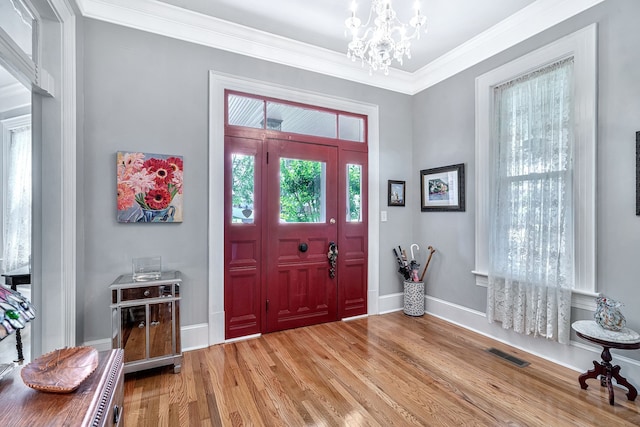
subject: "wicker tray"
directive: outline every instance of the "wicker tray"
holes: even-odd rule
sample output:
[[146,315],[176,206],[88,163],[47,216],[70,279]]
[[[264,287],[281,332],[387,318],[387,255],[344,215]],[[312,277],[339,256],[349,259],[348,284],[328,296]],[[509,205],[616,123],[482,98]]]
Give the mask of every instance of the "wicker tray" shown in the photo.
[[27,386],[40,391],[58,393],[69,393],[77,389],[84,380],[95,371],[98,365],[98,351],[91,347],[72,347],[52,351],[37,358],[22,369],[21,376]]

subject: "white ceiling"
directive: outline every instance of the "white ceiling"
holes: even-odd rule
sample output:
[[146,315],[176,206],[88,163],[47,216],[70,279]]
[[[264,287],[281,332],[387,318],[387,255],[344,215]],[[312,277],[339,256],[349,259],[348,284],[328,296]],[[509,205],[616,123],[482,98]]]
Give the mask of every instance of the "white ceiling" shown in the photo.
[[[344,20],[349,16],[351,0],[211,0],[160,0],[161,2],[218,18],[287,38],[345,54],[349,38],[345,32]],[[534,0],[421,0],[421,13],[427,17],[427,33],[422,35],[421,39],[412,43],[412,59],[404,61],[402,66],[395,61],[393,67],[410,72],[414,72],[442,55],[476,36],[534,2]],[[413,0],[394,0],[392,4],[402,22],[408,22],[413,13]],[[358,0],[358,17],[365,23],[371,4],[371,0]]]
[[24,86],[0,64],[0,113],[29,105],[31,96],[30,91]]
[[[406,94],[415,94],[590,8],[606,0],[422,0],[421,10],[427,17],[427,33],[412,45],[412,59],[390,69],[388,77],[379,72],[369,76],[369,70],[358,62],[351,62],[346,56],[347,39],[343,23],[349,14],[350,0],[75,0],[83,16],[133,28],[293,67]],[[409,20],[414,0],[392,0],[400,18],[404,21]],[[361,19],[366,20],[371,0],[360,0]]]

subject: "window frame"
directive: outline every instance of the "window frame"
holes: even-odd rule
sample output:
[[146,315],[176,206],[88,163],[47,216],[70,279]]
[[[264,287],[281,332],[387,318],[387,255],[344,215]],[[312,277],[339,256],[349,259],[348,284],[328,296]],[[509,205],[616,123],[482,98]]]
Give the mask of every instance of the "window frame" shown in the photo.
[[30,57],[4,29],[0,28],[0,64],[17,79],[27,87],[31,87],[35,90],[45,95],[53,95],[55,90],[55,85],[52,76],[42,66],[43,47],[41,26],[43,20],[37,8],[29,1],[18,0],[30,14],[32,19],[32,51]]
[[494,93],[493,88],[521,76],[568,57],[574,57],[574,173],[573,178],[574,214],[574,243],[575,275],[572,306],[590,310],[596,308],[593,297],[597,295],[596,272],[596,207],[595,203],[596,183],[597,91],[597,24],[594,23],[554,42],[482,75],[476,78],[475,87],[476,139],[475,143],[476,181],[475,269],[476,285],[486,287],[489,261],[490,191],[491,150],[490,139],[492,126]]
[[[345,146],[349,144],[362,147],[366,150],[369,141],[368,126],[368,116],[361,114],[324,106],[276,98],[253,93],[249,93],[230,89],[224,89],[224,99],[225,111],[224,122],[225,128],[232,129],[248,129],[261,130],[268,133],[273,132],[280,136],[295,135],[303,135],[308,137],[317,138],[320,140],[335,141]],[[325,136],[312,133],[302,133],[289,130],[272,129],[267,126],[270,119],[268,116],[269,104],[287,106],[315,112],[329,114],[333,116],[335,136]],[[254,99],[262,102],[262,112],[261,127],[255,127],[238,124],[231,124],[229,121],[229,98],[232,96],[250,99]],[[352,118],[361,121],[362,133],[359,140],[344,138],[341,137],[341,117]]]

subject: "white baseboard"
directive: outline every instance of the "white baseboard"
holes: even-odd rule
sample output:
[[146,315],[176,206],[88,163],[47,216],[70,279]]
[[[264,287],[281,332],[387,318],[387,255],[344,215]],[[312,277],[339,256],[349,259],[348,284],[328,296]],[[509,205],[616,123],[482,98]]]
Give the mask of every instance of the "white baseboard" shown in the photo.
[[182,351],[184,352],[208,347],[209,328],[207,323],[201,323],[203,324],[198,324],[181,327],[181,337]]
[[397,293],[395,294],[391,294],[380,297],[378,305],[379,307],[379,314],[384,314],[388,313],[402,310],[404,305],[404,293]]
[[207,344],[209,345],[213,345],[225,342],[225,316],[224,311],[211,311],[209,315],[209,323],[210,327]]
[[[485,313],[474,310],[433,297],[427,296],[426,303],[427,313],[464,328],[519,349],[526,352],[581,373],[593,368],[593,360],[599,361],[602,348],[578,341],[571,341],[568,346],[544,339],[520,334],[503,329],[499,323],[488,323]],[[621,365],[621,375],[627,379],[631,384],[640,384],[640,361],[625,356],[625,350],[611,350],[613,357],[613,364]],[[597,380],[591,380],[587,383],[595,387]],[[576,386],[579,386],[576,375]]]

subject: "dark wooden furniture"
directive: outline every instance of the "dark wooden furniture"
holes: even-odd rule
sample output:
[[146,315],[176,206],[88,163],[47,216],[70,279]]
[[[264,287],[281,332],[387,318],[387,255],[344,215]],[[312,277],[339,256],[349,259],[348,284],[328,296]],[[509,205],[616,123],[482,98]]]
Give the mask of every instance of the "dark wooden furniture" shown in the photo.
[[73,392],[64,394],[40,392],[25,385],[20,376],[20,369],[15,370],[0,381],[0,426],[27,426],[31,427],[46,426],[124,426],[122,415],[124,396],[123,350],[112,350],[99,353],[99,363],[97,369]]
[[[1,275],[5,278],[5,284],[11,287],[12,290],[17,291],[17,285],[23,285],[31,283],[31,275],[28,267],[24,267],[14,271],[8,272]],[[21,363],[24,361],[23,348],[20,329],[17,329],[15,333],[16,341],[17,359],[14,361]]]
[[3,277],[5,277],[5,284],[9,286],[14,290],[16,290],[16,285],[31,284],[31,275],[28,267],[24,267],[19,269],[2,274]]
[[603,350],[601,354],[602,362],[593,361],[594,368],[579,376],[579,382],[582,389],[587,389],[586,380],[600,377],[601,386],[607,387],[609,395],[609,403],[614,406],[614,396],[612,380],[615,379],[618,384],[622,385],[628,389],[627,397],[629,401],[634,401],[637,396],[637,392],[636,388],[620,375],[620,365],[611,365],[612,357],[610,351],[611,348],[618,349],[640,349],[640,335],[634,331],[626,328],[619,332],[606,330],[599,326],[595,321],[587,320],[573,322],[572,327],[576,332],[579,337],[602,346]]
[[180,271],[164,271],[159,279],[140,281],[134,281],[132,275],[121,275],[111,284],[112,300],[111,306],[113,331],[112,348],[122,348],[124,352],[124,373],[173,364],[175,374],[180,372],[182,361],[179,308],[180,304],[180,289],[182,280]]

